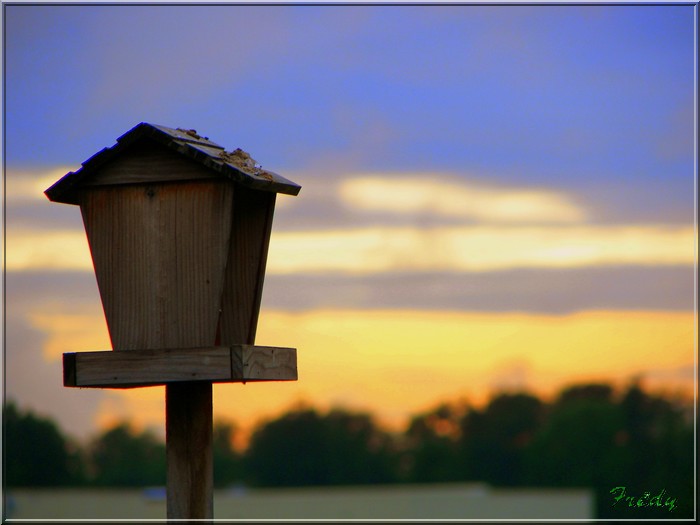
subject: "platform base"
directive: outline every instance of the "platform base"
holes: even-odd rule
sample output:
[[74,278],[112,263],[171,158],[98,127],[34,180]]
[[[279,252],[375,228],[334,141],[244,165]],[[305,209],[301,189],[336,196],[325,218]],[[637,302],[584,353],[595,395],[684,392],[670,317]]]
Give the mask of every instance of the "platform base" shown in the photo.
[[269,381],[293,381],[298,379],[297,370],[296,349],[249,345],[236,345],[228,347],[220,346],[199,348],[171,349],[122,350],[63,353],[63,365],[64,387],[109,388],[130,388],[160,385],[188,381],[206,381],[214,383]]

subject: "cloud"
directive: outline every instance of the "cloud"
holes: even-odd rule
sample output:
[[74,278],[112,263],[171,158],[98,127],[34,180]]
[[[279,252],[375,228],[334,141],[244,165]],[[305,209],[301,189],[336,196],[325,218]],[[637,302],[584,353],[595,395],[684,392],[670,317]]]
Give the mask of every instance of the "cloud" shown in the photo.
[[[273,234],[267,272],[282,275],[316,272],[331,272],[358,275],[433,272],[482,272],[529,268],[554,269],[614,266],[691,265],[694,260],[694,233],[691,227],[646,225],[589,225],[590,213],[566,193],[546,189],[504,187],[449,178],[444,174],[416,173],[391,174],[380,173],[349,176],[338,181],[318,180],[318,188],[312,183],[308,192],[282,212],[282,228]],[[323,210],[322,216],[313,210]]]
[[12,229],[6,237],[6,269],[10,271],[51,270],[74,270],[93,271],[93,266],[85,232],[72,230],[18,229]]
[[430,311],[457,310],[461,311],[520,312],[545,313],[560,315],[591,309],[693,311],[694,269],[689,266],[604,266],[598,267],[550,269],[518,269],[475,273],[453,272],[432,272],[365,274],[295,274],[281,275],[271,274],[266,277],[262,307],[290,311],[336,308],[368,309],[412,309]]
[[562,227],[460,226],[428,228],[396,227],[373,227],[343,230],[323,230],[300,232],[278,232],[271,240],[268,267],[269,273],[286,274],[305,272],[336,272],[362,274],[390,272],[449,271],[478,272],[519,268],[566,268],[608,265],[691,265],[694,261],[694,231],[692,227],[624,226],[606,227],[582,226]]
[[[54,334],[31,322],[27,315],[28,310],[43,299],[40,294],[29,296],[15,286],[15,282],[8,278],[6,321],[4,329],[6,339],[3,349],[3,360],[5,368],[4,385],[7,400],[15,401],[22,408],[29,408],[44,416],[48,416],[60,422],[61,427],[72,437],[82,438],[94,430],[94,419],[104,392],[64,388],[62,382],[62,367],[60,359],[47,359],[47,347],[54,338]],[[93,333],[94,325],[84,325],[83,336]],[[68,352],[80,349],[74,346]]]
[[351,176],[340,185],[340,198],[346,205],[362,210],[406,214],[425,214],[474,220],[482,222],[511,223],[573,223],[585,221],[586,217],[584,210],[565,195],[550,190],[502,188],[471,183],[446,181],[427,173],[418,175],[404,174],[399,177],[389,177],[382,175]]
[[[322,302],[300,311],[280,310],[271,299],[276,294],[296,294],[305,301],[311,293],[334,300],[336,289],[318,289],[317,276],[276,276],[267,282],[256,344],[298,347],[300,382],[216,386],[215,391],[215,416],[233,418],[247,429],[260,417],[278,412],[297,399],[310,399],[324,408],[334,399],[370,409],[380,417],[402,425],[407,416],[438,400],[464,395],[476,403],[495,387],[529,385],[541,392],[551,392],[567,382],[593,380],[624,380],[639,372],[655,380],[655,385],[668,385],[686,390],[693,385],[688,373],[693,359],[694,314],[690,310],[677,312],[645,311],[639,306],[618,311],[595,310],[562,315],[561,310],[549,314],[495,311],[474,311],[481,304],[515,305],[526,311],[531,298],[545,302],[555,288],[559,301],[597,284],[615,293],[618,280],[624,283],[623,290],[635,290],[634,282],[657,281],[645,294],[663,293],[670,277],[656,267],[651,274],[634,267],[604,276],[601,269],[582,274],[575,270],[513,272],[469,276],[455,275],[421,276],[416,290],[438,295],[450,293],[466,296],[466,302],[450,310],[442,299],[428,298],[444,307],[433,311],[418,303],[411,309],[413,278],[387,274],[358,281],[364,285],[354,291],[356,304]],[[105,350],[109,344],[94,277],[86,272],[54,273],[8,272],[8,392],[17,399],[54,414],[63,425],[83,434],[128,417],[140,427],[162,428],[163,395],[161,387],[120,392],[62,388],[59,354],[65,351]],[[390,293],[381,283],[392,278],[395,297],[392,306],[374,300]],[[332,285],[352,283],[352,276],[328,277]],[[280,278],[298,285],[298,289],[280,288]],[[634,296],[626,303],[614,305],[621,308],[635,302]],[[563,280],[574,287],[560,289]]]
[[[127,420],[137,432],[149,430],[162,439],[165,439],[165,389],[162,385],[153,387],[144,387],[117,391],[106,388],[100,397],[100,403],[95,415],[94,424],[101,432]],[[94,392],[101,389],[83,389],[89,392]]]
[[19,272],[7,271],[6,275],[7,331],[8,338],[6,348],[9,384],[31,380],[35,371],[31,368],[20,368],[19,362],[33,362],[37,372],[44,369],[55,374],[47,384],[42,386],[42,391],[62,387],[61,356],[63,352],[109,349],[111,345],[94,276],[86,272]]
[[532,389],[529,378],[531,371],[530,361],[524,357],[516,357],[505,361],[497,366],[492,373],[491,389],[498,392],[509,391],[519,391]]
[[[445,226],[430,228],[400,227],[371,227],[340,230],[284,231],[275,233],[271,239],[267,273],[279,275],[318,272],[333,272],[355,274],[440,271],[479,272],[520,268],[576,268],[617,265],[692,265],[694,261],[694,231],[692,227],[619,226],[611,227],[575,226],[567,227]],[[40,269],[92,271],[92,262],[85,233],[73,231],[38,231],[27,230],[7,236],[6,269],[11,270],[36,270]]]
[[[63,353],[68,352],[100,350],[111,350],[111,345],[107,330],[106,322],[103,317],[101,309],[85,309],[78,311],[71,307],[67,313],[65,304],[62,309],[42,308],[28,313],[28,317],[33,327],[51,335],[43,345],[44,357],[48,361],[60,361]],[[86,326],[92,326],[91,330],[86,330]]]
[[[530,268],[585,268],[607,266],[655,266],[691,265],[694,261],[694,230],[689,226],[645,224],[627,225],[590,225],[588,211],[567,193],[540,188],[508,187],[462,180],[442,174],[405,173],[401,176],[377,173],[350,176],[325,181],[306,190],[303,197],[281,200],[268,258],[268,275],[287,275],[313,272],[364,275],[392,273],[483,272]],[[77,207],[51,204],[43,195],[43,190],[65,173],[65,168],[42,170],[12,170],[8,185],[9,198],[6,264],[7,270],[69,270],[92,271],[93,265]]]
[[44,191],[69,172],[78,167],[58,166],[39,168],[21,168],[9,166],[6,171],[4,179],[5,185],[5,205],[7,233],[8,238],[14,238],[16,233],[18,237],[24,237],[27,229],[32,231],[38,229],[44,231],[66,230],[75,231],[82,231],[82,220],[80,212],[76,206],[60,205],[53,203],[45,196]]
[[5,187],[7,199],[9,203],[42,202],[49,202],[44,194],[44,191],[69,172],[76,169],[75,167],[61,166],[54,166],[43,169],[39,168],[28,169],[12,168],[8,168],[5,179],[6,183]]

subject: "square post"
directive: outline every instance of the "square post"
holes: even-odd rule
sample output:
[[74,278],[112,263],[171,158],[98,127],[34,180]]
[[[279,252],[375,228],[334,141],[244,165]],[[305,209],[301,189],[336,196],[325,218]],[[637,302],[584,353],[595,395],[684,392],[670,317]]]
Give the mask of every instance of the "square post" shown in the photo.
[[212,439],[212,383],[204,381],[166,384],[166,444],[167,466],[167,519],[213,519],[213,462]]

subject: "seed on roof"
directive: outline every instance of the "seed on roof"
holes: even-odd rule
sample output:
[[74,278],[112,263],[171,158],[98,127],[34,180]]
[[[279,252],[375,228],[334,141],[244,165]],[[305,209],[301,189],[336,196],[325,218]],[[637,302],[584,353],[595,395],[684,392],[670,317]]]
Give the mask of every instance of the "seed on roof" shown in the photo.
[[[192,129],[186,130],[188,129],[178,128],[177,127],[177,131],[180,131],[196,139],[201,139],[202,137],[197,134],[196,130]],[[204,140],[207,140],[206,136]]]
[[232,152],[221,151],[218,156],[227,162],[239,167],[254,169],[256,168],[256,163],[254,159],[246,152],[239,148],[238,148]]

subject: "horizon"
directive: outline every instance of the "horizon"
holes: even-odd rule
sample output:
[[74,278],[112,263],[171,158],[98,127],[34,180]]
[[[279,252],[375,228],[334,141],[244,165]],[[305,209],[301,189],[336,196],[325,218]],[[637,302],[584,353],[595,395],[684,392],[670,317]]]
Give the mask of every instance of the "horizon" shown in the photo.
[[112,349],[78,207],[48,202],[43,191],[141,121],[196,130],[229,149],[242,148],[266,168],[303,186],[298,196],[277,198],[256,345],[297,347],[299,380],[295,382],[214,386],[214,418],[228,418],[246,428],[306,401],[325,410],[336,404],[371,413],[391,427],[445,400],[466,398],[484,402],[494,390],[520,388],[548,396],[568,384],[592,381],[622,385],[636,376],[653,389],[697,396],[697,73],[697,39],[694,6],[564,5],[515,6],[83,5],[3,5],[5,65],[4,154],[4,388],[6,398],[51,417],[83,439],[124,417],[146,428],[164,428],[164,388],[125,390],[71,389],[62,387],[61,353]]

